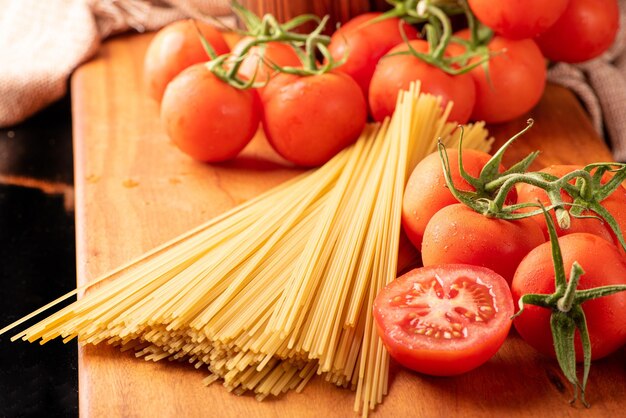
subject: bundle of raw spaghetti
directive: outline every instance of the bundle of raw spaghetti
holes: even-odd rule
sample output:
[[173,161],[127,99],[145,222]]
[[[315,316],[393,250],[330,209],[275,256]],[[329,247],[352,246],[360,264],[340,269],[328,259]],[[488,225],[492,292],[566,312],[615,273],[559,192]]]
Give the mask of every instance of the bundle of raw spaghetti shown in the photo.
[[[407,174],[422,157],[435,150],[438,137],[451,147],[458,142],[458,131],[453,124],[445,122],[450,108],[443,112],[438,98],[419,94],[417,86],[399,96],[397,109],[391,121],[368,127],[356,143],[316,170],[311,170],[167,244],[97,281],[80,299],[13,337],[43,342],[59,337],[67,341],[77,337],[81,344],[118,344],[122,350],[132,349],[147,360],[180,359],[210,371],[206,384],[220,379],[228,390],[238,393],[253,391],[259,399],[292,389],[301,390],[312,375],[323,374],[328,381],[357,390],[355,409],[362,407],[364,414],[381,402],[387,388],[388,357],[378,337],[370,314],[374,297],[381,287],[396,277],[402,194]],[[465,127],[464,146],[487,150],[491,147],[483,125]],[[4,332],[59,302],[62,298],[0,331]]]

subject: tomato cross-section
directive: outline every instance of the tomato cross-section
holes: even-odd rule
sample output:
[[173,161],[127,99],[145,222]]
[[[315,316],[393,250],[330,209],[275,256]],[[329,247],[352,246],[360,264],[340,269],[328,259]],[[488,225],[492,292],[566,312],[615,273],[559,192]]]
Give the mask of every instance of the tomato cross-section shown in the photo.
[[508,285],[502,277],[489,269],[466,265],[443,265],[416,269],[400,277],[383,289],[376,298],[373,312],[379,334],[392,357],[399,363],[413,370],[427,374],[444,376],[464,373],[477,367],[491,358],[497,351],[505,340],[511,325],[510,317],[513,313],[513,301]]

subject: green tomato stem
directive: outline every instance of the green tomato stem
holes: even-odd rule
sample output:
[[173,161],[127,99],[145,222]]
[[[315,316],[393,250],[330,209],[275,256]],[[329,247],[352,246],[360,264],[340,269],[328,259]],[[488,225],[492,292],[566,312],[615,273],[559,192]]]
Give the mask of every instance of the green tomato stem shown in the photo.
[[570,278],[563,296],[557,301],[557,308],[562,312],[568,312],[572,309],[576,296],[576,289],[579,283],[581,275],[585,272],[577,262],[573,262],[570,274]]

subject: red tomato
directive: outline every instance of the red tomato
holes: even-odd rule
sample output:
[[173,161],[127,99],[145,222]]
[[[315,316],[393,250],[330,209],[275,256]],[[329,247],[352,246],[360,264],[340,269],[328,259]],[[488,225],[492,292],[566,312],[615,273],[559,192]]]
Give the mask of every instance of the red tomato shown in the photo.
[[554,25],[537,38],[537,42],[543,53],[550,60],[574,63],[586,61],[598,56],[608,49],[615,39],[619,26],[619,9],[617,0],[570,0],[567,8]]
[[517,267],[521,260],[533,249],[545,241],[543,234],[538,224],[533,219],[524,219],[511,221],[489,218],[476,212],[463,204],[454,204],[443,208],[436,213],[427,224],[424,234],[422,245],[422,260],[424,266],[454,263],[460,263],[486,267],[501,275],[510,283]]
[[[435,213],[444,207],[458,202],[447,187],[439,154],[435,152],[426,157],[416,165],[408,180],[403,197],[402,214],[402,223],[404,231],[409,239],[417,249],[421,248],[424,231],[428,222]],[[463,152],[463,163],[465,171],[473,177],[478,177],[483,167],[491,157],[488,153],[466,148]],[[457,149],[448,149],[447,152],[450,163],[450,169],[453,183],[460,191],[475,191],[462,177],[459,171]],[[514,190],[507,198],[507,203],[514,203],[516,199],[516,194]],[[505,171],[504,167],[500,167],[500,172]]]
[[[609,285],[626,284],[626,259],[619,253],[614,245],[595,235],[584,233],[577,233],[558,238],[567,276],[574,261],[578,262],[586,273],[581,276],[578,288],[580,290]],[[607,356],[626,344],[626,291],[585,302],[581,306],[584,310],[592,348],[592,360]],[[517,302],[522,295],[529,293],[552,294],[555,290],[554,270],[549,241],[533,250],[519,265],[512,283],[512,293]],[[514,321],[515,327],[523,339],[539,351],[551,356],[555,356],[550,325],[550,310],[532,305],[525,305],[524,310]],[[577,331],[575,339],[577,360],[582,362],[582,345]]]
[[[614,243],[618,246],[620,245],[615,235],[612,231],[609,225],[596,217],[582,218],[571,217],[571,223],[570,228],[563,230],[557,226],[554,211],[549,211],[554,221],[558,237],[559,236],[580,232],[584,232],[594,234]],[[602,201],[602,205],[613,215],[622,231],[626,231],[626,189],[619,188],[608,197]],[[539,201],[545,205],[549,205],[550,201],[546,192],[540,188],[526,184],[521,183],[517,185],[518,203]],[[574,165],[552,165],[541,170],[541,171],[561,177],[575,170],[584,168],[582,166]],[[549,238],[547,227],[543,213],[532,217],[538,222],[542,229],[546,238]],[[567,203],[571,203],[572,199],[566,192],[562,191],[561,196],[562,200]],[[605,182],[609,180],[610,174],[606,173],[603,180]],[[584,215],[591,216],[597,216],[592,213],[584,213]],[[531,211],[536,209],[530,208],[524,211]]]
[[263,95],[263,126],[267,139],[275,150],[286,159],[301,166],[317,166],[325,163],[341,150],[355,141],[359,136],[365,126],[367,115],[365,100],[359,87],[355,81],[344,73],[330,72],[325,74],[309,76],[300,76],[282,73],[278,74],[270,80]]
[[[488,45],[489,50],[499,54],[489,59],[488,76],[482,66],[474,68],[470,73],[475,83],[476,89],[476,100],[471,117],[472,120],[483,120],[489,123],[499,123],[511,120],[523,115],[530,110],[539,102],[545,87],[547,74],[545,60],[539,49],[533,40],[529,39],[519,40],[512,40],[495,35]],[[468,38],[470,33],[465,30],[458,33],[459,37]]]
[[569,0],[469,0],[469,5],[472,11],[481,22],[503,36],[514,39],[532,38],[543,32],[555,23],[567,6]]
[[[203,47],[196,28],[192,20],[182,20],[167,25],[158,32],[149,44],[144,61],[144,85],[149,95],[157,101],[161,100],[167,84],[184,69],[194,64],[208,61],[210,59]],[[229,52],[229,48],[220,32],[212,26],[198,21],[196,23],[204,37],[212,46],[218,55]]]
[[387,19],[377,23],[368,25],[367,22],[381,15],[379,12],[361,14],[354,18],[338,29],[332,36],[328,48],[333,58],[338,61],[347,56],[346,62],[337,69],[349,75],[356,80],[363,92],[364,97],[368,98],[369,85],[378,61],[393,47],[403,42],[400,30],[400,24],[408,39],[416,39],[418,35],[416,29],[397,18]]
[[[372,77],[369,94],[369,103],[373,118],[378,121],[392,115],[395,108],[398,92],[409,88],[411,82],[417,80],[421,81],[421,91],[442,97],[442,106],[446,106],[449,101],[455,103],[448,119],[460,123],[467,122],[474,106],[476,93],[471,77],[467,74],[452,76],[412,55],[397,55],[393,56],[386,56],[381,59]],[[411,46],[418,52],[428,52],[428,42],[421,40],[410,41]],[[408,50],[407,44],[401,44],[391,50],[389,54]]]
[[[300,67],[301,63],[298,55],[292,46],[285,43],[277,42],[269,42],[262,47],[258,46],[252,47],[248,52],[239,69],[239,73],[243,78],[250,79],[256,74],[256,81],[260,83],[267,83],[271,77],[275,72],[268,63],[273,63],[279,66]],[[234,56],[238,56],[253,38],[245,37],[234,46],[232,52]]]
[[185,153],[197,160],[208,162],[219,162],[234,158],[249,142],[257,131],[261,111],[257,93],[253,90],[239,90],[225,83],[210,72],[205,64],[196,64],[183,71],[167,86],[161,106],[161,118],[165,126],[166,131],[174,143]]
[[382,289],[375,299],[373,313],[378,333],[392,358],[405,367],[423,373],[440,376],[456,375],[472,370],[489,360],[498,350],[505,340],[511,325],[510,318],[514,310],[512,297],[506,281],[499,275],[488,269],[474,266],[452,264],[415,269],[398,278]]

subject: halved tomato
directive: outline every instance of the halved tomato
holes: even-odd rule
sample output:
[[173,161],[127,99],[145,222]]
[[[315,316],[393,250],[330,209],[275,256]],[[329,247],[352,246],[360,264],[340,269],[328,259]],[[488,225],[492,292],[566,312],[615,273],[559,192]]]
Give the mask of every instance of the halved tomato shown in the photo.
[[505,340],[511,326],[511,317],[514,311],[512,295],[505,279],[488,268],[459,264],[449,264],[415,269],[398,278],[382,289],[375,299],[373,311],[378,333],[392,358],[405,367],[429,375],[444,376],[455,375],[467,372],[485,363],[497,352]]

